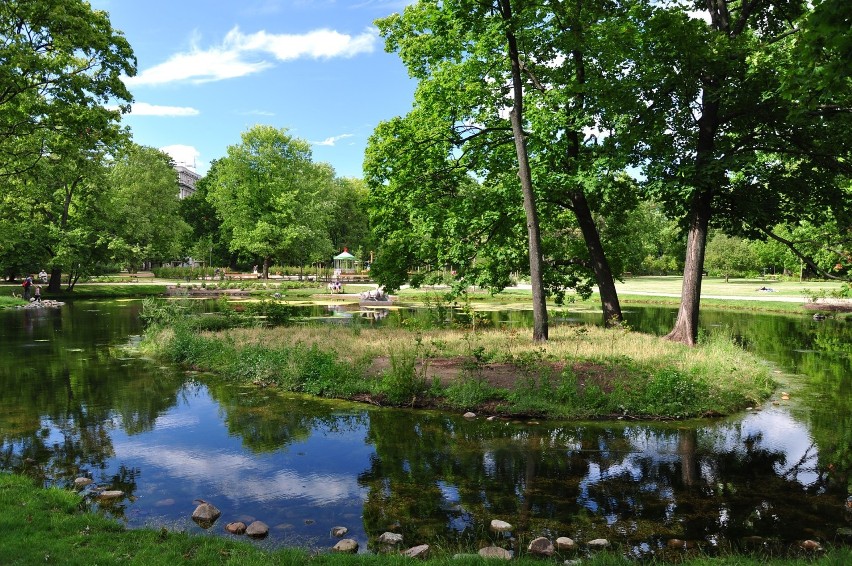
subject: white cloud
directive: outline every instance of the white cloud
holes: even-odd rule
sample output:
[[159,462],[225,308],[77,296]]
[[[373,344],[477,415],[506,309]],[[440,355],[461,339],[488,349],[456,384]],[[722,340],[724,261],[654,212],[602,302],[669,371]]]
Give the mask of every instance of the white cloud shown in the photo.
[[266,116],[268,117],[275,116],[275,113],[273,112],[256,109],[253,110],[238,112],[239,115],[254,116]]
[[162,105],[155,105],[143,102],[131,104],[131,115],[142,116],[168,116],[172,117],[181,116],[195,116],[200,114],[199,110],[191,107],[168,106]]
[[184,81],[201,83],[235,78],[260,72],[272,66],[272,62],[263,57],[271,57],[278,61],[289,61],[301,58],[318,58],[352,57],[359,54],[372,52],[378,39],[377,29],[371,28],[355,37],[328,29],[315,30],[304,34],[273,34],[262,31],[250,34],[243,34],[236,26],[228,32],[220,45],[201,50],[194,42],[189,52],[175,54],[164,62],[141,71],[137,76],[124,79],[128,86],[145,85],[156,85]]
[[197,159],[201,154],[195,147],[187,145],[175,144],[159,148],[162,151],[170,155],[175,163],[178,165],[183,165],[192,168],[197,168]]
[[342,134],[337,136],[333,136],[321,141],[316,141],[308,142],[313,145],[322,146],[335,146],[336,142],[346,138],[353,137],[353,134]]

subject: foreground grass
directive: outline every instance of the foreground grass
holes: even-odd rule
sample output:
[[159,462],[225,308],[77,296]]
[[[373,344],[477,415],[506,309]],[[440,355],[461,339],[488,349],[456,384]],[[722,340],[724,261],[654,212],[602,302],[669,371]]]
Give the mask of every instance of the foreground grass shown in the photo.
[[200,369],[214,371],[227,379],[329,397],[357,399],[383,405],[445,408],[501,414],[573,419],[623,417],[658,418],[682,418],[733,413],[766,399],[774,388],[769,367],[758,358],[735,346],[726,335],[707,336],[699,347],[691,348],[646,334],[588,326],[560,326],[552,328],[548,343],[533,343],[529,331],[499,330],[372,328],[319,325],[235,328],[204,332],[204,328],[228,326],[219,318],[206,315],[150,328],[142,347],[147,353]]
[[[381,566],[425,564],[431,566],[452,566],[487,563],[479,557],[453,558],[451,554],[441,555],[440,550],[433,551],[433,557],[426,561],[410,559],[397,555],[344,555],[328,553],[309,553],[300,549],[266,550],[244,540],[161,530],[141,529],[129,530],[119,523],[100,514],[86,511],[80,496],[65,489],[36,487],[28,477],[2,473],[0,477],[0,563],[7,565],[57,564],[70,566],[83,565],[137,564],[151,566],[182,564],[285,565],[346,566],[352,565]],[[782,559],[744,556],[701,557],[686,559],[678,563],[690,566],[756,565],[769,563],[790,566],[838,566],[852,563],[852,552],[848,549],[838,548],[823,554]],[[602,553],[583,559],[583,564],[590,566],[625,566],[636,563],[616,553]],[[564,557],[542,559],[519,557],[511,562],[520,566],[537,566],[563,563]]]

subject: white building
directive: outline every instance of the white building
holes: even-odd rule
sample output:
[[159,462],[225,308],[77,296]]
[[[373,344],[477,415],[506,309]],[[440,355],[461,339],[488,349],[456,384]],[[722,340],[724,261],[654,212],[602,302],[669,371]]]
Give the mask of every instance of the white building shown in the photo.
[[198,173],[182,165],[176,165],[175,168],[178,174],[179,190],[179,198],[183,199],[192,195],[195,191],[196,182],[202,177]]

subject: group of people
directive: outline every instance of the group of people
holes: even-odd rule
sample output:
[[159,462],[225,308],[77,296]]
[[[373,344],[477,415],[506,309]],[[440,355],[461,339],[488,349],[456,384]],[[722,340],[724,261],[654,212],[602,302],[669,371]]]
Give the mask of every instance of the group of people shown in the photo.
[[30,299],[31,289],[35,286],[35,289],[32,297],[32,300],[37,301],[41,301],[41,285],[35,285],[33,278],[29,273],[22,283],[23,291],[23,299],[29,301]]

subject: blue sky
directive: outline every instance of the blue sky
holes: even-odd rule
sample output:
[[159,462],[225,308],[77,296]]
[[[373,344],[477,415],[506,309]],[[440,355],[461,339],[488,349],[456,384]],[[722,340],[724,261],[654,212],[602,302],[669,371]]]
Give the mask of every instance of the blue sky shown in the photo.
[[339,176],[361,177],[364,150],[369,136],[379,122],[409,112],[415,85],[397,56],[386,53],[373,21],[403,9],[407,0],[91,0],[93,8],[108,11],[113,27],[124,32],[138,58],[138,74],[127,81],[135,100],[132,112],[123,119],[132,129],[136,143],[164,149],[179,163],[194,165],[200,174],[206,172],[212,160],[226,156],[227,146],[240,143],[240,134],[257,123],[288,129],[292,136],[311,142],[315,161],[330,163]]

